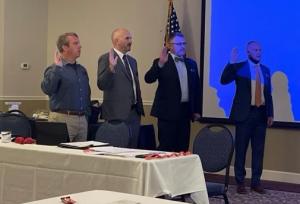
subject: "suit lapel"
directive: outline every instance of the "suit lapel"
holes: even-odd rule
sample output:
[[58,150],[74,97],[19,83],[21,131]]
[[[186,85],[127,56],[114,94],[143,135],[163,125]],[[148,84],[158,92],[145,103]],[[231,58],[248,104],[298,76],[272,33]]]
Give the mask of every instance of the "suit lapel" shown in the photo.
[[270,81],[270,77],[269,72],[268,74],[266,67],[265,69],[264,65],[261,65],[261,70],[264,80],[264,91],[263,91],[265,96],[265,100],[267,100],[267,98],[266,94],[268,91],[268,86],[270,86],[269,81]]
[[265,86],[267,83],[270,79],[269,80],[270,76],[266,70],[264,66],[265,65],[261,65],[261,70],[264,80],[264,82]]
[[186,67],[187,75],[188,83],[188,87],[191,87],[192,81],[192,75],[196,73],[192,73],[198,70],[194,70],[193,67],[186,58],[185,58],[184,62]]
[[[136,73],[136,69],[137,69],[134,65],[133,61],[129,55],[127,55],[128,62],[130,66],[131,71],[133,75],[134,80],[136,81],[136,76],[138,76],[134,73]],[[132,77],[127,75],[131,82],[132,78]],[[127,69],[125,67],[124,65],[124,69]]]
[[171,66],[170,67],[170,74],[172,74],[176,77],[177,81],[177,82],[179,85],[180,87],[180,81],[178,71],[175,63],[170,53],[168,57],[168,62],[169,62]]
[[245,78],[246,78],[248,82],[247,85],[248,83],[248,87],[251,91],[251,77],[250,66],[247,60],[243,66],[242,64],[243,68],[241,69],[243,69],[245,73],[244,72]]

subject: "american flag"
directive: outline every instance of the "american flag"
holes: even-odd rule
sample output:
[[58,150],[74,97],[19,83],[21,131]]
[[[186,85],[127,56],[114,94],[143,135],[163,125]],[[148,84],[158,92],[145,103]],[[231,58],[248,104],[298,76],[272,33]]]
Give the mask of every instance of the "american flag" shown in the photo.
[[170,34],[176,32],[181,32],[180,29],[180,27],[177,18],[176,12],[173,5],[173,1],[171,0],[169,0],[168,17],[166,28],[165,37],[165,43],[168,39]]

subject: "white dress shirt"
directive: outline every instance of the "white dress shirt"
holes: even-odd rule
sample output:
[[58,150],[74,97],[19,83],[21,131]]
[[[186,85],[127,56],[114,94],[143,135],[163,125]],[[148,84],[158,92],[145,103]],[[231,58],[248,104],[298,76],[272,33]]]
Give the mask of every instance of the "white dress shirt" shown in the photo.
[[189,101],[189,97],[188,82],[187,69],[185,63],[182,61],[175,61],[175,57],[178,57],[171,53],[170,53],[173,59],[177,69],[178,76],[179,76],[181,91],[181,102],[187,102]]

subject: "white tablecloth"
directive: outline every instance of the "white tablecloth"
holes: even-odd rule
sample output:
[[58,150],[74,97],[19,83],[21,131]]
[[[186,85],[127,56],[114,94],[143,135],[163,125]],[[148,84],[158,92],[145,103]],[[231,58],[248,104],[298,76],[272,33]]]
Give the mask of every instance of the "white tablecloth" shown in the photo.
[[[181,202],[172,201],[161,199],[148,197],[130,194],[116,192],[99,190],[93,190],[95,191],[90,191],[79,193],[69,195],[75,202],[76,200],[76,204],[184,204]],[[52,198],[36,201],[30,202],[24,204],[62,204],[61,200],[59,199],[63,196],[60,196]]]
[[169,194],[168,195],[175,196],[190,193],[194,193],[198,203],[209,203],[201,163],[199,157],[195,155],[173,158],[157,160],[147,160],[135,158],[124,158],[111,156],[95,155],[87,155],[82,150],[66,149],[53,146],[31,145],[21,145],[13,143],[0,143],[0,204],[9,204],[27,202],[56,196],[64,194],[75,193],[92,190],[107,190],[153,197]]

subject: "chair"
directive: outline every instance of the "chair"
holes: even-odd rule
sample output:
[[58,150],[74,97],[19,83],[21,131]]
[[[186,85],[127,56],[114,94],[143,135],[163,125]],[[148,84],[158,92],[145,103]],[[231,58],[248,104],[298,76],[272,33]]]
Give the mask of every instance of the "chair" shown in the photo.
[[228,189],[229,179],[229,173],[231,161],[234,149],[233,137],[229,129],[222,125],[208,125],[199,131],[194,141],[193,146],[193,153],[198,154],[201,160],[204,172],[213,173],[226,169],[225,174],[224,183],[220,183],[206,182],[207,189],[209,197],[215,197],[222,196],[226,204],[230,204],[226,193]]
[[4,113],[0,113],[0,131],[5,131],[9,130],[11,131],[13,136],[20,136],[27,137],[31,137],[32,133],[31,125],[29,119],[24,113],[18,110],[12,110]]
[[128,127],[123,121],[119,121],[115,120],[117,121],[111,121],[109,122],[107,121],[102,124],[101,124],[96,133],[95,140],[96,141],[98,141],[108,143],[113,146],[120,147],[128,147],[130,134]]
[[155,127],[151,124],[147,125],[141,125],[140,128],[139,136],[138,141],[138,149],[155,150],[156,150],[155,132],[154,128]]

